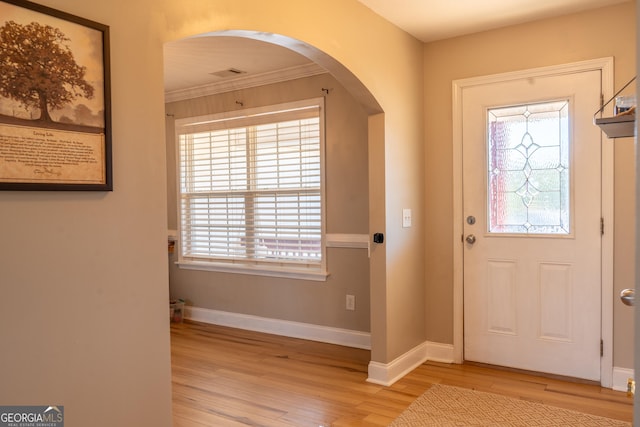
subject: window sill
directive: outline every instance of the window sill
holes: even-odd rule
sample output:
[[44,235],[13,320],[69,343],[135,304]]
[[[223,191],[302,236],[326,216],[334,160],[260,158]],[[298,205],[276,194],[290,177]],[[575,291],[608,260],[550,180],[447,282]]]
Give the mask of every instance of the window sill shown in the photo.
[[182,269],[229,273],[242,274],[303,280],[314,281],[326,281],[329,273],[325,271],[315,271],[307,269],[283,268],[271,268],[264,266],[255,266],[232,264],[208,262],[188,261],[183,260],[175,263]]

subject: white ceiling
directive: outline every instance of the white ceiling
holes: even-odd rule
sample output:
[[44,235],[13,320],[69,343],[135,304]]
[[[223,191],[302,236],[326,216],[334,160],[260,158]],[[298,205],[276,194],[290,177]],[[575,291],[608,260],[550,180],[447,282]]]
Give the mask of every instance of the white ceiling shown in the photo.
[[625,2],[630,0],[392,0],[358,0],[376,13],[420,40],[426,42],[468,34],[541,19],[568,14]]
[[[165,44],[164,51],[165,83],[165,92],[169,92],[232,80],[242,79],[252,76],[305,65],[310,62],[307,58],[281,46],[256,40],[238,37],[217,36],[213,37],[194,37]],[[225,77],[212,74],[231,68],[244,72],[236,75],[230,73]]]
[[[175,100],[188,97],[214,86],[223,84],[225,88],[241,87],[249,78],[254,82],[264,76],[272,76],[282,71],[284,75],[295,76],[299,70],[301,75],[317,73],[308,69],[313,66],[308,59],[286,48],[255,40],[237,37],[216,36],[212,37],[194,37],[165,44],[165,90],[168,99]],[[463,35],[530,21],[626,2],[632,0],[358,0],[376,13],[420,40],[426,42]],[[223,77],[211,74],[231,68],[242,71],[241,74],[228,73]],[[594,29],[594,31],[615,31],[612,29]]]

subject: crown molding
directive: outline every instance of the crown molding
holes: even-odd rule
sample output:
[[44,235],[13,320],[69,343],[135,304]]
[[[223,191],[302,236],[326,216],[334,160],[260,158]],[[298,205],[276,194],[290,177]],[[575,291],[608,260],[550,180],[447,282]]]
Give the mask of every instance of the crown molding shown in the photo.
[[327,73],[325,69],[314,63],[310,63],[303,65],[290,67],[275,71],[229,79],[220,82],[183,89],[165,92],[165,101],[166,103],[179,101],[218,94],[232,91],[282,82]]

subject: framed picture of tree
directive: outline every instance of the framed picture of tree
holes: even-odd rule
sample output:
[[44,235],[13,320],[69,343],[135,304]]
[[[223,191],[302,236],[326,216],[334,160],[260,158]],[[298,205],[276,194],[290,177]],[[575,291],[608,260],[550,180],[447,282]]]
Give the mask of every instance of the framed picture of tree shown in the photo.
[[86,19],[24,0],[0,0],[0,190],[57,190],[112,191],[110,79],[109,70],[109,27]]

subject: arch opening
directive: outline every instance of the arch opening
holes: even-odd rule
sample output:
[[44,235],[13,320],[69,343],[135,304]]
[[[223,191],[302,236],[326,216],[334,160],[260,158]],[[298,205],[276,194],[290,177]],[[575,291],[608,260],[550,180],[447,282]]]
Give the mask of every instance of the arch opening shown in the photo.
[[[351,153],[354,158],[359,156],[364,165],[357,178],[347,175],[341,180],[346,183],[357,179],[366,181],[363,191],[366,202],[366,220],[362,221],[364,228],[355,233],[347,228],[337,229],[336,233],[351,234],[360,234],[364,241],[370,241],[370,230],[384,231],[384,198],[384,136],[384,125],[380,126],[383,110],[372,94],[354,74],[336,59],[311,45],[283,35],[245,30],[226,30],[200,34],[165,44],[165,69],[167,65],[167,53],[178,56],[179,67],[189,67],[183,56],[189,53],[180,49],[183,43],[194,43],[200,45],[200,60],[206,59],[207,41],[221,41],[231,43],[236,52],[221,51],[217,53],[224,59],[233,59],[245,55],[250,63],[252,55],[243,53],[243,47],[256,42],[268,52],[270,48],[275,47],[274,55],[290,53],[304,59],[299,62],[294,58],[285,71],[290,72],[301,71],[312,75],[327,74],[337,81],[360,108],[350,108],[361,110],[364,139],[364,151]],[[384,306],[384,292],[378,291],[386,286],[383,248],[372,248],[370,259],[365,250],[367,283],[366,293],[358,294],[359,290],[349,290],[345,284],[341,290],[324,290],[332,295],[334,306],[329,311],[336,318],[335,327],[349,330],[338,322],[345,320],[345,295],[336,292],[356,293],[358,307],[366,307],[369,339],[356,345],[372,349],[372,359],[376,359],[376,354],[383,354],[386,347],[385,329],[375,325],[384,325],[384,309],[375,309]],[[175,160],[175,150],[167,149],[167,156],[169,184],[169,202],[176,195],[175,172],[171,170]],[[240,279],[233,285],[245,292],[254,292],[260,296],[262,291],[250,280]],[[191,96],[203,96],[202,87],[197,84],[195,88],[175,87],[168,94],[184,91]],[[294,284],[273,284],[278,292],[295,293],[299,291]],[[302,285],[310,301],[318,301],[321,287],[310,292],[307,286]],[[218,287],[215,292],[225,300],[234,299],[229,291]],[[253,315],[261,315],[259,296],[250,301],[254,309]],[[285,310],[281,320],[297,321],[295,313]],[[231,78],[223,94],[238,91]],[[208,72],[227,71],[234,67],[228,65],[211,68]],[[331,326],[332,320],[316,316],[320,326]],[[234,304],[230,302],[215,310],[234,311]],[[174,136],[173,127],[167,120],[167,141]],[[177,223],[175,210],[169,207],[170,230],[172,220]],[[263,70],[263,75],[284,74],[281,70]],[[179,290],[172,290],[172,297],[184,297]],[[201,282],[206,281],[201,274],[190,276]],[[376,172],[375,182],[370,182],[372,167]],[[235,100],[236,108],[242,108],[243,100]],[[273,295],[262,295],[262,300],[273,300]],[[344,164],[341,170],[353,168],[353,164]],[[304,306],[307,297],[298,297]],[[282,303],[274,303],[272,307],[282,307]],[[373,116],[379,117],[373,123],[369,118]],[[311,315],[304,323],[312,323]],[[342,200],[347,201],[354,197],[346,196]],[[178,117],[168,110],[168,116]],[[246,308],[238,308],[239,312],[246,312]],[[346,209],[342,216],[350,214]],[[333,148],[345,151],[344,147]],[[243,72],[242,66],[236,71]],[[335,232],[329,227],[328,233]],[[335,274],[347,274],[343,271]]]

